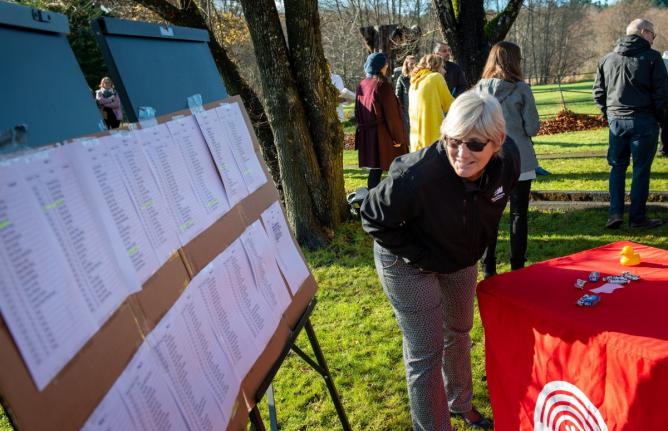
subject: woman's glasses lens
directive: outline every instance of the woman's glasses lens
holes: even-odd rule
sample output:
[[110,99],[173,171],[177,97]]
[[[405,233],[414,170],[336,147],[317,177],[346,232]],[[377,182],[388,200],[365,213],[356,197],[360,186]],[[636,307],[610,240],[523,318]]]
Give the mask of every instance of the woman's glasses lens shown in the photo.
[[461,145],[465,144],[471,152],[481,152],[489,141],[484,142],[480,142],[476,140],[464,141],[457,139],[446,137],[446,140],[449,147],[454,150],[458,149]]

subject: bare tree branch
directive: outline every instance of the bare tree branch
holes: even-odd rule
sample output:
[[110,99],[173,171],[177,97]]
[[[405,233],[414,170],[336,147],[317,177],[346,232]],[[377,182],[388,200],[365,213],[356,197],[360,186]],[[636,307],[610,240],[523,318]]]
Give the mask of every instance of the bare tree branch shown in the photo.
[[500,41],[504,40],[507,34],[518,15],[522,6],[523,0],[509,0],[504,10],[500,13],[486,25],[485,31],[487,35],[490,46]]

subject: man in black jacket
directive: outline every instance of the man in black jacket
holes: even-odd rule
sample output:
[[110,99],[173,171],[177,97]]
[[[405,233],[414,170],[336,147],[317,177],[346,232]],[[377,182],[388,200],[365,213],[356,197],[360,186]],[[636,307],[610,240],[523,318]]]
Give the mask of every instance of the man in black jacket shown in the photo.
[[450,46],[445,42],[440,42],[434,47],[433,54],[436,54],[443,58],[445,65],[445,77],[446,83],[451,94],[455,98],[467,90],[469,86],[466,78],[461,68],[455,63],[450,60],[452,52]]
[[623,223],[625,174],[631,157],[633,157],[633,171],[631,191],[630,224],[631,228],[650,228],[660,226],[664,222],[660,219],[649,219],[646,215],[646,203],[649,190],[650,170],[657,147],[659,128],[657,122],[668,100],[668,75],[659,52],[650,48],[656,36],[652,22],[642,19],[636,19],[629,24],[626,30],[626,35],[618,40],[615,49],[600,61],[593,89],[594,100],[608,121],[610,130],[609,135],[608,162],[611,167],[609,182],[610,203],[608,220],[605,227],[611,229],[617,228]]

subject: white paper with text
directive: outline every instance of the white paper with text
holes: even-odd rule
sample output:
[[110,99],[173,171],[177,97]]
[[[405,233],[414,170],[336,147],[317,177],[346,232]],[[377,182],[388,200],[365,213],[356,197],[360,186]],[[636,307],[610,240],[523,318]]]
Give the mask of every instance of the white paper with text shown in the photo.
[[291,291],[294,295],[309,275],[309,270],[301,255],[298,250],[292,237],[280,203],[276,200],[268,209],[263,212],[261,217],[268,236],[270,240],[274,245],[276,252],[275,254],[280,268],[287,281]]

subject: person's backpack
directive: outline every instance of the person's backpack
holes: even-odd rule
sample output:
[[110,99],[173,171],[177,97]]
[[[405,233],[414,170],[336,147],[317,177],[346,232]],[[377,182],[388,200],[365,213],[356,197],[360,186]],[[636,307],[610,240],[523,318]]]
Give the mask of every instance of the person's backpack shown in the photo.
[[353,192],[347,195],[347,201],[350,207],[350,211],[354,216],[359,217],[360,213],[360,209],[362,204],[369,194],[369,190],[365,187],[360,187]]

